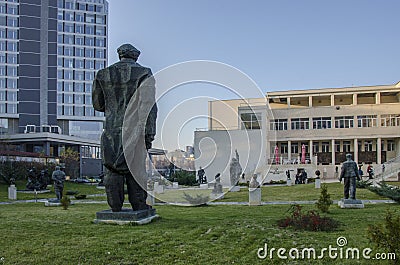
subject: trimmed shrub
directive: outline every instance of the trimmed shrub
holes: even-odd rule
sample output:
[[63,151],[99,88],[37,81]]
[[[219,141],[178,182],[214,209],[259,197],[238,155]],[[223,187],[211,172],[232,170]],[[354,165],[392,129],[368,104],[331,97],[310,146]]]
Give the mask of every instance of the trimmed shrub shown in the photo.
[[326,214],[329,210],[330,205],[334,202],[330,199],[330,195],[327,190],[327,185],[323,184],[321,188],[321,193],[319,199],[316,203],[317,208],[322,212]]

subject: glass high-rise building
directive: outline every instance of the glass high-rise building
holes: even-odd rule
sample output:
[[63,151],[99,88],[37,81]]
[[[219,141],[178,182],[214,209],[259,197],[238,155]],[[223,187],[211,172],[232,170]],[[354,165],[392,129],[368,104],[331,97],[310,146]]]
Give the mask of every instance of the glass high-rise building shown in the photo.
[[91,98],[92,86],[92,81],[97,70],[105,67],[107,63],[107,38],[108,4],[107,0],[0,0],[0,133],[14,134],[36,132],[50,132],[90,139],[98,140],[102,131],[104,118],[102,113],[94,111]]
[[108,4],[107,0],[0,0],[0,155],[16,151],[20,155],[58,157],[67,147],[80,152],[82,168],[81,175],[95,175],[101,171],[100,150],[100,136],[102,132],[104,118],[102,114],[93,110],[91,96],[93,79],[96,71],[107,66],[107,42]]

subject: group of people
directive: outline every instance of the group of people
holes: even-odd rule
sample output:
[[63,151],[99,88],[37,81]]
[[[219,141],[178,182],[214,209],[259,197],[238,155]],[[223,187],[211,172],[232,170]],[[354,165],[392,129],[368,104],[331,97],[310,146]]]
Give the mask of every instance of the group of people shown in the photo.
[[308,177],[307,172],[303,169],[297,173],[295,177],[295,184],[305,184],[307,183],[307,179]]
[[[47,185],[49,185],[51,181],[48,177],[48,171],[47,169],[41,170],[40,174],[37,174],[35,167],[32,167],[28,172],[28,181],[25,187],[29,190],[43,190],[47,188]],[[53,180],[54,184],[54,189],[56,194],[57,200],[61,200],[63,192],[64,184],[66,177],[65,173],[63,172],[59,166],[56,166],[55,169],[52,174],[51,180]]]

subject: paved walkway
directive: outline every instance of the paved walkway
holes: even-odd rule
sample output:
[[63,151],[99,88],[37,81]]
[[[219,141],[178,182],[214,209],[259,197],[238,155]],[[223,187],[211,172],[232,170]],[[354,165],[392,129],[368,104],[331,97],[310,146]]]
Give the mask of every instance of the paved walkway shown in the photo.
[[[317,201],[268,201],[266,202],[261,202],[262,205],[281,205],[302,204],[315,204]],[[21,204],[22,203],[43,203],[47,202],[47,199],[40,199],[36,200],[21,200],[5,202],[0,202],[0,205]],[[73,204],[107,204],[107,201],[84,200],[73,200]],[[214,205],[248,205],[248,202],[228,202],[214,201],[207,204]],[[361,200],[365,204],[378,204],[383,203],[387,204],[396,203],[395,201],[391,200]],[[168,203],[157,203],[154,205],[165,205]],[[339,202],[335,199],[332,204],[336,204]],[[129,204],[129,202],[125,202],[124,204]]]

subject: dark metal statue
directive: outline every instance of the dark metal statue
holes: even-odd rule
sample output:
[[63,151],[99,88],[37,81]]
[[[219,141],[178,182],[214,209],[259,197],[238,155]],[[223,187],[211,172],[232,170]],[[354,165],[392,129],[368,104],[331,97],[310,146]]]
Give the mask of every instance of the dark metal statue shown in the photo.
[[357,163],[352,160],[352,155],[350,154],[346,154],[346,159],[348,160],[344,162],[341,169],[340,180],[344,179],[344,197],[345,199],[349,199],[349,192],[350,194],[350,199],[356,200],[356,177],[358,181],[359,180],[360,180]]
[[[93,89],[92,96],[94,109],[105,113],[104,131],[101,139],[103,163],[105,167],[104,180],[108,203],[114,213],[121,211],[124,200],[124,182],[126,182],[128,193],[128,198],[133,210],[144,210],[152,208],[146,204],[147,193],[146,190],[146,181],[138,183],[138,178],[146,177],[145,168],[146,149],[150,149],[156,132],[156,124],[157,108],[154,101],[155,93],[155,82],[151,70],[138,64],[137,60],[140,54],[139,50],[129,44],[124,44],[117,49],[120,61],[108,67],[97,72],[93,85]],[[124,117],[128,104],[133,96],[136,109],[133,113],[127,114],[139,116],[148,112],[147,121],[139,119],[128,131],[134,139],[134,157],[132,162],[135,172],[131,172],[128,167],[122,144],[122,130]]]

